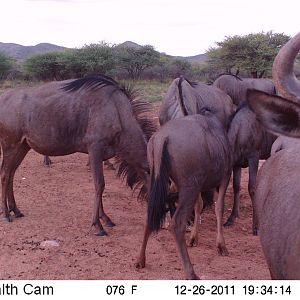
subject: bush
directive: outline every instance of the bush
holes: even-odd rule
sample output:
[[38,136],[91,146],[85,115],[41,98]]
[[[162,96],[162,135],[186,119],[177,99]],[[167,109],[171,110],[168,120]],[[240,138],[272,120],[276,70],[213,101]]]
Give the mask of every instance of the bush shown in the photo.
[[14,64],[13,65],[13,60],[9,57],[3,53],[0,52],[0,80],[2,80],[6,78],[9,73],[13,68]]

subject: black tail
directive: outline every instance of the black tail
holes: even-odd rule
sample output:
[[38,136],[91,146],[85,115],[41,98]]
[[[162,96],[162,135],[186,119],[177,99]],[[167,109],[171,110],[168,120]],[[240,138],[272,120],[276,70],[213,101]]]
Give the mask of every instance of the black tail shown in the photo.
[[169,163],[170,165],[169,155],[167,149],[167,140],[165,140],[162,151],[160,169],[157,178],[154,178],[154,170],[151,170],[152,174],[151,181],[150,194],[148,206],[148,225],[151,232],[153,231],[157,232],[161,227],[164,221],[166,214],[166,208],[168,199],[169,181]]
[[182,111],[184,116],[187,116],[188,114],[188,112],[184,102],[182,88],[182,82],[186,79],[182,76],[180,76],[178,83],[179,99],[180,104],[181,108]]

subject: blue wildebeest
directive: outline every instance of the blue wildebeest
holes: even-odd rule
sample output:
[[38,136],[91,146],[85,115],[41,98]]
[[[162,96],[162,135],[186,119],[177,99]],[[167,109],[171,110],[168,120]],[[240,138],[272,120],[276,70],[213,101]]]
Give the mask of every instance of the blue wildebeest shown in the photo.
[[246,94],[248,89],[254,89],[266,92],[270,94],[276,94],[275,86],[271,80],[262,78],[242,78],[238,76],[231,74],[223,74],[214,81],[213,86],[217,87],[224,91],[228,95],[230,96],[234,104],[237,106],[246,100]]
[[[171,84],[163,100],[160,110],[159,117],[160,125],[163,125],[170,120],[182,117],[185,115],[202,114],[209,114],[213,113],[220,121],[224,128],[226,128],[228,121],[234,110],[234,106],[231,98],[220,89],[198,82],[191,82],[182,76],[175,79]],[[197,201],[195,209],[195,219],[194,224],[188,244],[191,246],[197,245],[198,241],[198,227],[201,210]],[[212,191],[202,191],[201,195],[205,204],[211,205],[213,200],[214,192]]]
[[[300,173],[300,159],[299,154],[300,148],[298,146],[285,149],[276,153],[269,158],[260,169],[258,176],[254,203],[258,216],[259,234],[262,246],[268,265],[272,279],[300,279],[300,218],[299,203],[300,187],[299,183]],[[282,47],[275,59],[272,70],[273,78],[276,88],[282,97],[271,95],[257,91],[250,91],[248,95],[248,99],[250,106],[257,115],[260,121],[269,130],[276,133],[299,138],[300,134],[300,83],[295,76],[293,70],[294,61],[300,49],[300,33],[299,33]]]
[[[108,226],[114,225],[103,209],[102,196],[105,187],[103,172],[102,161],[115,156],[119,157],[121,162],[119,174],[127,176],[127,182],[131,187],[139,183],[145,183],[149,170],[146,152],[147,142],[146,135],[150,136],[154,128],[149,120],[143,115],[148,108],[145,103],[131,100],[127,90],[111,78],[103,75],[86,77],[81,79],[49,83],[35,87],[15,89],[0,96],[0,139],[3,158],[1,168],[2,200],[2,208],[6,221],[12,221],[10,211],[13,211],[16,217],[24,216],[16,206],[13,190],[13,180],[15,172],[29,150],[33,149],[40,154],[54,156],[71,154],[77,152],[88,153],[95,187],[95,202],[92,223],[95,227],[98,235],[107,235],[101,224],[100,219]],[[145,185],[141,191],[145,192]]]
[[200,114],[186,115],[188,110],[185,104],[185,98],[181,92],[179,97],[185,117],[172,119],[164,124],[150,139],[147,148],[150,171],[150,183],[147,222],[142,245],[136,268],[145,268],[146,257],[145,253],[147,242],[151,233],[160,229],[165,217],[169,194],[170,179],[174,182],[178,190],[178,201],[176,210],[171,220],[170,228],[174,236],[183,263],[186,279],[199,279],[195,273],[188,254],[184,236],[187,221],[197,203],[200,212],[203,204],[200,192],[218,188],[219,192],[215,207],[215,211],[217,219],[217,236],[216,243],[219,254],[224,255],[228,254],[223,235],[223,226],[222,221],[225,191],[230,177],[231,167],[231,152],[225,128],[213,112],[204,108],[200,110]]
[[[270,155],[271,147],[276,137],[265,130],[257,120],[255,114],[250,110],[246,101],[246,94],[248,89],[254,89],[266,92],[270,94],[276,94],[276,90],[272,81],[268,79],[246,78],[241,78],[234,75],[229,74],[222,75],[216,79],[213,85],[220,88],[231,97],[233,101],[238,107],[234,115],[233,114],[228,125],[228,134],[233,153],[233,184],[234,198],[232,212],[224,226],[230,226],[234,224],[236,218],[239,217],[240,195],[241,168],[245,168],[249,167],[249,171],[248,191],[253,204],[255,185],[259,161],[261,159],[267,159]],[[253,214],[253,233],[256,234],[256,225],[255,214]]]
[[[241,168],[249,168],[248,174],[249,172],[248,191],[253,205],[255,190],[255,186],[259,162],[260,159],[267,159],[270,155],[272,145],[276,137],[272,134],[266,131],[262,125],[258,121],[255,114],[250,110],[246,100],[238,108],[234,115],[232,116],[228,126],[228,136],[233,155],[233,183],[234,199],[232,211],[228,219],[224,225],[226,226],[230,226],[234,224],[235,220],[239,215]],[[253,234],[256,234],[256,217],[254,209],[253,212]]]

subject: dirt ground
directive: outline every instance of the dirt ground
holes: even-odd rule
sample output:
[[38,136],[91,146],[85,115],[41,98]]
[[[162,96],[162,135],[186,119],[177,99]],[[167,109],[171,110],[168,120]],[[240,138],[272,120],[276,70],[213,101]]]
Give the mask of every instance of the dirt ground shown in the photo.
[[[173,237],[168,230],[163,230],[151,237],[148,245],[146,267],[141,270],[135,270],[134,264],[138,255],[142,239],[146,212],[146,204],[138,202],[130,189],[116,177],[115,171],[105,169],[106,188],[104,194],[104,208],[117,227],[106,229],[109,235],[105,237],[95,236],[91,223],[94,194],[93,180],[86,165],[87,155],[79,154],[53,158],[54,164],[49,168],[44,167],[42,163],[43,157],[31,150],[16,173],[14,185],[16,202],[26,217],[18,219],[14,218],[12,223],[4,222],[2,218],[0,224],[0,279],[134,279],[183,279],[184,275],[182,266]],[[225,229],[225,239],[229,252],[229,257],[218,256],[215,244],[216,232],[216,220],[213,210],[206,210],[202,217],[199,246],[189,249],[189,253],[196,272],[202,279],[271,279],[263,255],[258,238],[251,235],[252,212],[250,200],[247,190],[247,170],[242,171],[241,207],[240,217],[232,228]],[[232,188],[231,184],[226,196],[225,220],[230,212],[232,197]],[[43,245],[45,241],[56,241],[56,245]]]
[[[91,222],[94,192],[91,174],[86,166],[87,155],[81,154],[53,158],[54,164],[50,169],[42,166],[42,156],[32,151],[27,156],[16,174],[15,183],[15,193],[17,204],[26,217],[18,219],[14,218],[12,223],[6,223],[1,218],[0,229],[0,279],[183,279],[183,270],[173,237],[168,230],[162,230],[150,239],[147,254],[146,269],[136,270],[134,264],[141,244],[146,210],[146,205],[136,201],[135,195],[117,178],[113,170],[105,170],[106,186],[104,194],[104,208],[117,226],[113,228],[107,228],[108,237],[96,237],[91,226]],[[246,187],[247,175],[244,171],[241,195],[241,216],[234,227],[225,230],[225,238],[230,255],[226,257],[218,256],[215,245],[216,229],[216,220],[212,210],[205,211],[202,218],[199,247],[189,248],[189,252],[196,271],[203,279],[270,279],[258,238],[251,235],[251,206]],[[231,185],[226,198],[226,217],[229,213],[232,192]],[[42,247],[41,243],[47,240],[55,240],[59,245]]]

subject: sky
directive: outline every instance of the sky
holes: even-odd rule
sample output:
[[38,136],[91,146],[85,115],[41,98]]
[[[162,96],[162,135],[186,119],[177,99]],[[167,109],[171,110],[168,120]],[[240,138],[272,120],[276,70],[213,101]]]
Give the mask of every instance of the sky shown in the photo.
[[0,0],[0,42],[9,43],[15,43],[27,46],[45,42],[72,48],[81,47],[86,44],[97,43],[104,41],[110,44],[118,44],[127,41],[132,41],[142,45],[152,45],[157,51],[166,53],[170,55],[189,56],[203,53],[211,47],[216,46],[215,42],[222,41],[226,36],[243,35],[254,33],[272,31],[276,33],[284,33],[291,36],[295,35],[300,29],[300,0],[177,0],[6,0]]

